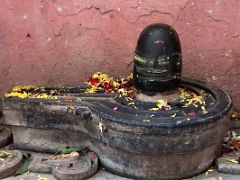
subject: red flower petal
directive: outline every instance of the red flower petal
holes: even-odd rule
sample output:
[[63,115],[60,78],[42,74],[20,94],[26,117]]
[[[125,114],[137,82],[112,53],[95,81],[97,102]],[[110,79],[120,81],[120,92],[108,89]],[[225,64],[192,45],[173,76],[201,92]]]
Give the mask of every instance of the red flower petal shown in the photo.
[[92,84],[90,85],[96,85],[101,81],[98,79],[91,79],[88,81]]

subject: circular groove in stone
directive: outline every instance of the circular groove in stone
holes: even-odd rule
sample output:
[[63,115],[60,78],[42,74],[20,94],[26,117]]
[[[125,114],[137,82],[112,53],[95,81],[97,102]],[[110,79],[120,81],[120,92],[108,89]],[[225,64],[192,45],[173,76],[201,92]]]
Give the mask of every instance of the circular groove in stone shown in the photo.
[[98,160],[97,155],[93,152],[89,152],[84,156],[80,157],[80,159],[76,161],[77,160],[73,161],[65,162],[59,165],[52,170],[52,175],[53,173],[54,177],[60,180],[78,180],[85,179],[93,175],[97,171],[98,167]]
[[21,165],[23,161],[23,156],[21,152],[17,150],[5,150],[3,151],[11,153],[15,155],[14,157],[9,157],[2,161],[0,161],[0,179],[2,179],[8,177],[12,175],[18,170]]

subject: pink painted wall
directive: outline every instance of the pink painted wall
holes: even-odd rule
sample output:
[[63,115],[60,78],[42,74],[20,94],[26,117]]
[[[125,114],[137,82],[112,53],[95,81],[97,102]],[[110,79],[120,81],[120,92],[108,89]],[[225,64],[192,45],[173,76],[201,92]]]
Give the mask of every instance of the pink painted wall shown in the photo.
[[33,84],[40,85],[63,84],[76,84],[87,79],[93,73],[97,71],[103,71],[115,76],[125,75],[132,71],[132,58],[138,36],[143,28],[149,24],[160,22],[172,25],[180,35],[184,59],[184,65],[183,76],[207,81],[225,89],[232,94],[236,108],[240,109],[240,59],[240,0],[104,0],[0,0],[0,95],[18,84]]

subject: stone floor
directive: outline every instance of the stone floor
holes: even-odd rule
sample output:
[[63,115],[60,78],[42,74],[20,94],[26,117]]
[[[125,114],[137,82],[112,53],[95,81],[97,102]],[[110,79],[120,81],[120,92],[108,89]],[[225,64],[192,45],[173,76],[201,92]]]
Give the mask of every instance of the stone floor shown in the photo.
[[[214,172],[206,172],[194,177],[187,179],[190,180],[240,180],[240,173],[239,175],[235,175],[220,173],[217,172],[217,170],[212,171]],[[50,174],[32,173],[29,172],[22,175],[13,177],[5,178],[5,180],[57,180]],[[118,176],[110,173],[103,170],[99,170],[95,175],[90,178],[87,179],[90,180],[130,180],[130,179]],[[240,129],[238,129],[238,131],[234,130],[239,134],[240,134]]]
[[[190,178],[189,180],[240,180],[240,175],[236,175],[222,174],[215,171],[208,173],[204,173],[198,176]],[[5,178],[5,180],[56,180],[53,176],[48,174],[30,173],[26,173],[20,176]],[[107,172],[102,170],[101,170],[92,177],[87,180],[127,180],[128,178],[121,177]]]
[[[217,172],[217,170],[215,170],[211,172],[205,172],[197,176],[188,179],[191,180],[240,180],[240,173],[239,175],[235,175],[220,173]],[[7,180],[58,180],[51,175],[52,174],[35,173],[29,172],[22,175],[13,177],[5,178]],[[90,178],[87,179],[90,180],[131,180],[128,178],[120,177],[120,176],[112,174],[103,170],[99,170],[95,175]],[[38,155],[42,156],[42,154],[38,153],[31,152],[31,157],[37,157]],[[37,162],[34,166],[38,166]]]

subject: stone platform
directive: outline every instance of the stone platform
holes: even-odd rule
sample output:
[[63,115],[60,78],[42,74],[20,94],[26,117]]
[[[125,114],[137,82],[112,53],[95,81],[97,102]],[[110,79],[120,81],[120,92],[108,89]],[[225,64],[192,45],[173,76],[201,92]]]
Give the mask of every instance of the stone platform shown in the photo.
[[[209,170],[191,178],[185,179],[188,180],[239,180],[240,178],[240,174],[238,175],[224,173],[220,173],[215,169],[209,169]],[[52,174],[36,172],[34,172],[28,172],[24,174],[19,176],[14,176],[6,178],[4,179],[7,180],[57,180]],[[131,180],[128,178],[122,177],[111,173],[106,171],[105,169],[99,168],[99,169],[94,175],[89,178],[86,179],[91,180]],[[31,157],[31,162],[29,168],[30,171],[33,166],[34,166],[34,171],[40,171],[42,170],[38,170],[42,168],[42,164],[36,162],[36,160],[34,163],[34,159],[41,159],[41,157],[46,157],[46,154],[45,154],[30,152],[32,156]]]
[[[209,173],[208,174],[204,173],[194,177],[187,179],[188,180],[238,180],[240,179],[240,175],[234,175],[219,173],[216,171]],[[48,174],[32,173],[26,173],[20,176],[6,178],[5,180],[37,180],[41,178],[47,178],[44,180],[58,180],[53,177],[53,176]],[[90,178],[87,179],[90,180],[130,180],[130,179],[118,176],[110,173],[103,170],[99,170],[97,174]]]

